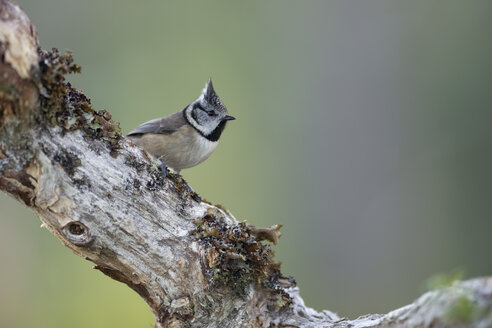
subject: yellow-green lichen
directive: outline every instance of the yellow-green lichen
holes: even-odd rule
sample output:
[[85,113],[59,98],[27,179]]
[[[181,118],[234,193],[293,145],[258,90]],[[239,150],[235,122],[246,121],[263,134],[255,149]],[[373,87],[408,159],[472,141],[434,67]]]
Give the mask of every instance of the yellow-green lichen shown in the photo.
[[213,287],[220,288],[226,288],[241,296],[245,296],[251,284],[256,284],[271,292],[270,300],[274,307],[279,309],[291,304],[291,300],[279,281],[289,281],[293,287],[295,280],[283,277],[280,271],[280,264],[273,260],[274,253],[270,246],[258,239],[253,230],[244,222],[236,224],[227,224],[219,210],[212,208],[207,211],[204,217],[195,219],[194,222],[196,226],[195,235],[200,242],[204,250],[205,273]]
[[456,269],[448,273],[443,273],[435,274],[430,277],[426,280],[425,287],[426,290],[432,290],[444,288],[452,286],[455,281],[463,280],[465,278],[465,274],[464,270],[460,269]]
[[446,314],[447,321],[451,324],[465,324],[470,322],[474,320],[478,313],[478,309],[476,304],[465,295],[462,295],[455,300]]
[[119,123],[112,120],[110,113],[104,110],[95,111],[91,105],[90,100],[82,92],[72,87],[70,83],[65,80],[65,75],[75,73],[79,73],[81,69],[74,61],[71,53],[60,54],[56,48],[51,51],[44,51],[40,50],[39,54],[40,58],[40,91],[41,114],[38,119],[41,123],[45,123],[49,126],[58,126],[62,128],[64,132],[68,132],[82,129],[87,137],[104,141],[110,150],[112,155],[116,155],[117,151],[121,146],[119,142],[122,138]]

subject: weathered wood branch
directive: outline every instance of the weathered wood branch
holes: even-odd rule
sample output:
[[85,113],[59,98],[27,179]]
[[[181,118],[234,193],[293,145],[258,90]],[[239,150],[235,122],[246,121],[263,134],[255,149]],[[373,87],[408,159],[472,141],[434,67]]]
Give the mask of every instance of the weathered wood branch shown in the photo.
[[278,226],[262,229],[238,222],[227,210],[201,201],[180,176],[171,173],[163,179],[148,155],[119,134],[119,127],[107,111],[94,111],[88,98],[65,82],[63,75],[80,70],[72,61],[70,54],[60,55],[57,51],[45,52],[39,49],[36,30],[22,10],[12,1],[0,0],[0,189],[18,200],[34,211],[48,229],[75,253],[95,263],[98,270],[132,288],[146,301],[155,315],[157,327],[423,327],[465,326],[492,327],[492,279],[485,278],[459,283],[447,288],[427,293],[410,305],[384,315],[368,315],[355,320],[342,319],[330,311],[317,312],[305,306],[293,279],[282,275],[267,242],[277,242],[280,235]]

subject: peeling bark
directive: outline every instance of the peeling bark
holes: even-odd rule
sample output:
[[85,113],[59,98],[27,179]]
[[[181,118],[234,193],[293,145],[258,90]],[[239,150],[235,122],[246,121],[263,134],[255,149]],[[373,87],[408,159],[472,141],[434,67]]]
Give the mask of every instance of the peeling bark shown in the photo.
[[484,278],[458,283],[447,288],[427,293],[410,305],[383,315],[368,315],[355,320],[344,319],[329,311],[317,312],[305,306],[293,278],[283,276],[267,242],[278,243],[280,224],[269,228],[258,228],[236,220],[226,209],[203,202],[180,176],[172,173],[163,179],[150,156],[120,135],[118,125],[107,111],[95,111],[90,104],[90,100],[64,80],[64,74],[79,71],[69,54],[61,55],[56,51],[46,52],[39,49],[36,30],[22,10],[12,1],[0,0],[0,189],[29,207],[52,233],[76,254],[95,263],[96,268],[111,278],[124,283],[134,290],[147,302],[156,319],[156,327],[478,327],[492,327],[492,279]]

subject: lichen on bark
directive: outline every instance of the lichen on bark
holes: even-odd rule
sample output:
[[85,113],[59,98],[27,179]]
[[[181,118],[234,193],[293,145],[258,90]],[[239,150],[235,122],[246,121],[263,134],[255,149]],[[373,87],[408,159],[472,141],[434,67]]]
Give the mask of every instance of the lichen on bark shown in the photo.
[[[274,253],[270,246],[262,243],[262,239],[257,238],[249,225],[244,222],[229,224],[224,220],[224,212],[214,208],[210,208],[203,217],[193,219],[197,229],[192,233],[199,239],[202,248],[205,267],[205,274],[213,287],[226,289],[243,297],[247,295],[252,283],[268,290],[277,307],[289,306],[291,300],[290,296],[285,292],[283,287],[295,287],[295,280],[290,277],[284,277],[280,271],[280,263],[273,261]],[[288,286],[284,285],[288,282]]]
[[45,123],[51,126],[60,126],[66,132],[78,130],[83,130],[88,138],[103,140],[110,149],[113,155],[116,156],[118,149],[122,149],[120,142],[122,138],[119,122],[113,121],[110,113],[105,110],[101,110],[97,111],[92,107],[90,99],[66,81],[65,75],[77,73],[81,73],[81,67],[75,63],[71,51],[61,55],[55,47],[50,51],[39,50],[41,79],[40,84],[41,93],[40,100],[41,109],[39,117],[39,123]]
[[343,319],[328,310],[318,312],[305,305],[293,278],[283,276],[267,242],[278,243],[279,225],[268,228],[258,228],[236,220],[224,207],[211,205],[194,192],[180,175],[171,173],[164,179],[151,156],[122,136],[118,125],[107,111],[94,109],[85,95],[65,81],[65,74],[80,72],[70,53],[62,54],[55,50],[47,52],[39,49],[36,30],[19,6],[8,0],[0,0],[0,190],[14,197],[30,208],[62,243],[76,254],[96,264],[95,268],[135,290],[148,304],[156,319],[156,327],[383,327],[492,327],[492,278],[485,278],[456,283],[451,286],[426,293],[412,304],[383,315],[367,315],[354,320]]

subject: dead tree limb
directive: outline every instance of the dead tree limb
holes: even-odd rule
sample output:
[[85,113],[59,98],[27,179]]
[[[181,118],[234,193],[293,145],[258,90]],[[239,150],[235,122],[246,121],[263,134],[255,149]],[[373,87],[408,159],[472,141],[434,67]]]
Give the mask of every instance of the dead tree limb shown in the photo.
[[120,135],[119,127],[107,111],[94,111],[88,98],[65,81],[64,75],[80,70],[69,54],[60,55],[56,50],[48,52],[40,50],[36,30],[20,7],[12,1],[0,0],[0,189],[30,208],[51,232],[76,254],[95,263],[98,270],[132,288],[148,303],[156,318],[156,327],[424,327],[464,326],[490,327],[492,323],[492,279],[485,278],[459,283],[447,288],[427,293],[410,305],[384,315],[368,315],[355,320],[342,319],[330,311],[317,312],[305,306],[292,279],[282,275],[267,242],[278,242],[279,226],[262,229],[238,222],[226,209],[201,201],[180,176],[171,173],[167,178],[162,178],[149,155]]

